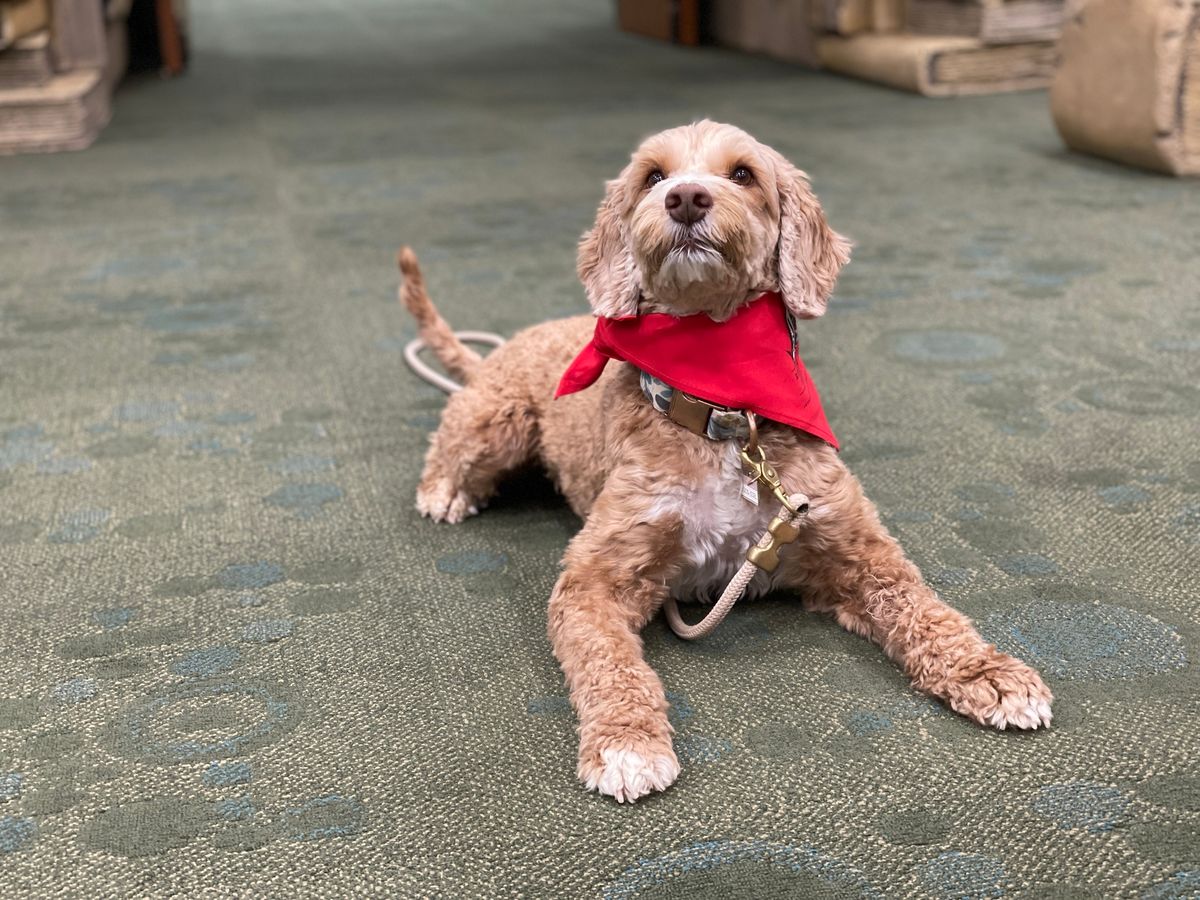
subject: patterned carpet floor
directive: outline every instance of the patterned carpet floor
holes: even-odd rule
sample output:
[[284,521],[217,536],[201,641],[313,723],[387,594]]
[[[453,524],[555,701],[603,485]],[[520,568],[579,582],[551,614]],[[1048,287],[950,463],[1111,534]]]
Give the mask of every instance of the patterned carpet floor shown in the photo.
[[[194,5],[194,66],[184,79],[128,82],[100,142],[82,154],[0,159],[0,887],[3,897],[144,896],[1179,898],[1200,896],[1200,428],[1200,187],[1066,154],[1053,131],[1043,93],[934,102],[715,49],[683,50],[619,34],[600,0],[212,2]],[[574,721],[544,633],[544,608],[563,548],[579,525],[541,477],[519,477],[485,514],[458,527],[429,525],[412,508],[421,456],[444,399],[407,372],[400,351],[413,329],[396,304],[392,252],[403,241],[420,249],[437,303],[456,326],[503,331],[585,310],[573,250],[610,178],[642,135],[704,115],[742,125],[810,171],[833,224],[858,242],[827,318],[802,326],[802,348],[851,465],[925,575],[994,642],[1040,667],[1057,695],[1054,728],[1036,735],[986,732],[915,694],[879,651],[781,595],[740,607],[710,640],[684,645],[657,619],[646,632],[647,655],[669,689],[684,775],[668,792],[628,807],[585,793],[574,779]]]

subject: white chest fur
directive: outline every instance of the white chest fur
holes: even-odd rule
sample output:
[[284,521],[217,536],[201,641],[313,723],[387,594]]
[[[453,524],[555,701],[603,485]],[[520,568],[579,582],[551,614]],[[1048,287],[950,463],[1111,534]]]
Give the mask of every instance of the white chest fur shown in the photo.
[[[745,482],[738,447],[730,440],[716,466],[701,474],[689,490],[676,489],[657,498],[650,515],[680,515],[684,521],[683,546],[685,564],[678,578],[670,585],[672,596],[681,600],[716,599],[745,560],[746,551],[763,535],[772,517],[778,512],[778,504],[770,494],[763,493],[757,506],[742,496],[742,486]],[[747,588],[746,596],[765,593],[770,588],[770,578],[760,572]]]

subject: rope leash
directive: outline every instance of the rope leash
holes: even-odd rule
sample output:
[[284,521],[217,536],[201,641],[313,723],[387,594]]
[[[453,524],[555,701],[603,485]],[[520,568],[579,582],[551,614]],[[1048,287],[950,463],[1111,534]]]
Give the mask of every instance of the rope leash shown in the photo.
[[799,522],[808,516],[809,506],[808,498],[800,492],[789,496],[767,531],[747,554],[747,558],[710,611],[701,621],[693,625],[686,623],[679,612],[675,598],[669,596],[662,607],[669,625],[676,635],[688,641],[705,637],[717,627],[736,603],[742,598],[747,587],[759,570],[773,572],[779,563],[778,550],[780,546],[795,540],[799,533]]
[[710,612],[698,624],[690,625],[683,621],[674,598],[669,596],[664,603],[664,612],[670,626],[677,636],[691,641],[710,634],[740,599],[758,570],[773,573],[780,564],[779,551],[784,545],[792,543],[800,536],[800,521],[808,516],[810,506],[808,497],[802,493],[786,494],[778,474],[766,458],[765,451],[760,447],[757,418],[751,410],[745,412],[749,428],[749,439],[739,453],[748,481],[744,489],[755,491],[751,496],[756,497],[759,486],[767,488],[783,505],[755,546],[748,551],[745,561]]
[[[449,394],[463,390],[462,385],[431,367],[420,358],[419,353],[429,345],[419,337],[410,341],[405,347],[403,353],[405,360],[411,369],[423,380]],[[460,341],[484,344],[497,348],[506,343],[505,339],[497,334],[479,331],[462,331],[453,333]]]
[[[747,558],[707,615],[698,623],[691,625],[684,621],[672,596],[663,603],[663,611],[670,627],[678,637],[687,640],[701,639],[711,633],[744,595],[746,589],[758,571],[774,572],[779,564],[779,548],[796,540],[799,534],[799,524],[809,513],[809,499],[804,493],[784,494],[779,478],[758,445],[757,423],[753,412],[746,412],[751,430],[750,440],[740,453],[752,485],[762,484],[771,490],[782,502],[781,509],[757,543],[747,554]],[[419,378],[449,394],[463,390],[462,385],[431,367],[420,358],[420,352],[429,345],[420,337],[410,341],[403,350],[404,360]],[[499,347],[505,343],[505,339],[493,333],[477,331],[462,331],[453,333],[459,340]]]

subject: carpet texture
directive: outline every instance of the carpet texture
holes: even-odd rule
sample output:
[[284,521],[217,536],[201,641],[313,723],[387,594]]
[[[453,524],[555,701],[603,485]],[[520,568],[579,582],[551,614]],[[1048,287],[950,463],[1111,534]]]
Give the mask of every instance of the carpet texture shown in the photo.
[[[113,124],[85,154],[0,160],[0,895],[30,896],[861,897],[1195,897],[1200,895],[1200,610],[1200,438],[1200,188],[1066,154],[1053,132],[1043,94],[935,102],[713,49],[681,50],[618,34],[606,2],[214,2],[194,5],[195,64],[185,79],[132,82],[118,93]],[[1000,646],[1039,666],[1057,694],[1054,728],[1036,735],[986,732],[915,694],[879,651],[782,595],[740,607],[710,640],[685,645],[655,620],[645,650],[669,689],[684,775],[669,792],[626,807],[586,794],[575,781],[574,721],[544,634],[544,608],[564,546],[579,525],[540,477],[518,478],[484,514],[460,526],[432,526],[412,510],[420,459],[444,399],[405,370],[400,350],[413,329],[396,304],[392,252],[401,241],[419,248],[436,300],[454,325],[503,331],[585,309],[572,258],[603,190],[641,135],[705,115],[742,125],[810,170],[833,224],[858,242],[827,318],[802,326],[801,347],[849,461],[926,577]]]

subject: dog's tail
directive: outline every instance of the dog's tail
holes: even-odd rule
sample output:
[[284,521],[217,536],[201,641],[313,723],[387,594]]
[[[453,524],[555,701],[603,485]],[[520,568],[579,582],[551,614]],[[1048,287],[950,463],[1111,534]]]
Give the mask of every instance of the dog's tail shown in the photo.
[[397,260],[403,279],[399,292],[400,300],[417,321],[421,340],[432,349],[437,358],[449,373],[465,382],[469,381],[472,374],[482,361],[482,357],[463,343],[437,311],[427,293],[424,279],[416,255],[411,248],[404,246],[397,252]]

